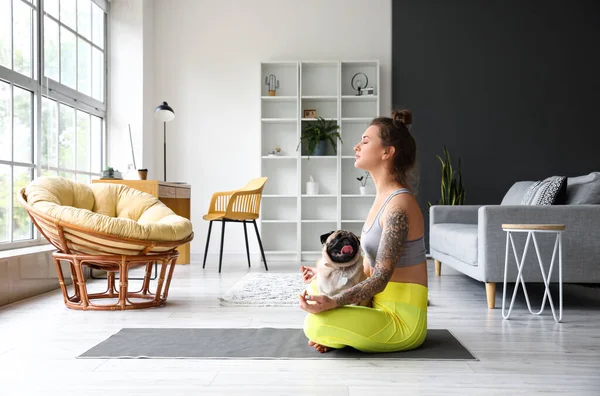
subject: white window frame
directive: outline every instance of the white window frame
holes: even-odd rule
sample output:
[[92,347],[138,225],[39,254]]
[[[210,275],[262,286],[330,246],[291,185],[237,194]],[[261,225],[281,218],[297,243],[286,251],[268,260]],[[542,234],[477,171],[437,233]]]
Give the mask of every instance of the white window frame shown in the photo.
[[[91,171],[81,171],[63,168],[46,165],[42,166],[41,139],[42,129],[42,96],[59,102],[102,119],[101,169],[106,162],[107,144],[107,128],[108,66],[109,42],[109,3],[105,0],[90,0],[105,12],[104,35],[104,66],[103,103],[78,91],[44,76],[44,0],[34,0],[30,2],[23,0],[12,0],[22,2],[33,8],[35,15],[32,27],[32,65],[34,78],[30,78],[10,69],[0,66],[0,80],[33,93],[32,119],[33,133],[33,163],[24,163],[0,159],[0,165],[21,166],[33,168],[33,178],[41,177],[42,171],[47,169],[59,172],[66,172],[97,176],[101,174]],[[43,237],[33,224],[33,238],[28,240],[13,242],[0,242],[0,251],[48,244],[47,240]],[[62,26],[70,30],[77,38],[81,38],[99,48],[72,29],[56,20],[52,15],[47,16],[58,22]],[[9,234],[12,241],[12,231],[13,205],[11,199],[9,214]],[[10,190],[12,194],[14,177],[10,177]],[[77,82],[78,65],[76,62],[75,77]],[[14,9],[11,4],[11,21]],[[76,57],[78,52],[78,45],[76,44]],[[10,98],[14,107],[14,97]],[[11,22],[11,32],[14,26]],[[13,54],[11,49],[11,64]],[[11,117],[15,116],[11,111]],[[13,147],[15,142],[11,140]]]

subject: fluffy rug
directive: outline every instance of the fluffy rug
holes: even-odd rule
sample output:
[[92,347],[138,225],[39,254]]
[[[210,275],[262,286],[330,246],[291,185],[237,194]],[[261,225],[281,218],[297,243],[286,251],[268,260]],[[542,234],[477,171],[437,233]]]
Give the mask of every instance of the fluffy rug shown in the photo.
[[251,273],[247,274],[222,297],[219,298],[220,304],[226,306],[265,307],[286,307],[298,305],[298,296],[306,286],[301,278],[301,274],[299,273]]

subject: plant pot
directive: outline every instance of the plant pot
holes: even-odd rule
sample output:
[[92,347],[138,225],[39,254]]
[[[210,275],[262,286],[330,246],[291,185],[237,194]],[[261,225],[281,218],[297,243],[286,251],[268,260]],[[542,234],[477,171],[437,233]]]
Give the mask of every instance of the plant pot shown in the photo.
[[360,195],[366,195],[366,186],[361,186],[359,187]]
[[316,156],[321,156],[325,155],[327,147],[327,141],[325,140],[321,140],[317,146],[316,146],[314,154]]
[[140,180],[147,180],[148,169],[139,169],[138,171],[138,175]]

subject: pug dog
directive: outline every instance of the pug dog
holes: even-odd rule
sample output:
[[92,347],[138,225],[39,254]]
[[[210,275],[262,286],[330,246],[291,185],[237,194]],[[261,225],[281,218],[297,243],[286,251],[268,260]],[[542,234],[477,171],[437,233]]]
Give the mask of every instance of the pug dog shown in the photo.
[[[364,271],[362,256],[360,252],[360,242],[358,238],[354,233],[344,230],[337,230],[321,235],[320,239],[323,246],[321,259],[317,262],[316,269],[316,284],[320,294],[332,297],[350,288],[366,279]],[[370,306],[372,301],[362,301],[356,305],[366,306]]]

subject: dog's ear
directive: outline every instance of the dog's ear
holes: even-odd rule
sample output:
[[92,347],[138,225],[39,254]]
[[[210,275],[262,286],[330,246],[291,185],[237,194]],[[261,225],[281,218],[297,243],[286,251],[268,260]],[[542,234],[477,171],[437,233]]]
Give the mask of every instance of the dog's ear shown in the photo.
[[329,236],[335,232],[336,231],[331,231],[331,232],[321,235],[320,238],[321,244],[324,244]]
[[352,234],[352,235],[356,241],[358,246],[360,246],[360,237],[359,237],[353,233]]

